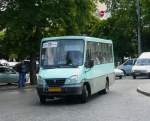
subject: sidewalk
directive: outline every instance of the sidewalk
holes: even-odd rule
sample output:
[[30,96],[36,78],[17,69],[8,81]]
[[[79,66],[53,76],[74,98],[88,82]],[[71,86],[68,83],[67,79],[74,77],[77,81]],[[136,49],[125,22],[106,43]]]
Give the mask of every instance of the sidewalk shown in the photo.
[[144,85],[140,85],[137,89],[137,91],[147,96],[150,96],[150,84],[142,84]]
[[[14,90],[15,90],[19,89],[17,84],[0,84],[0,91]],[[26,84],[26,86],[22,89],[34,88],[37,86],[35,85]]]

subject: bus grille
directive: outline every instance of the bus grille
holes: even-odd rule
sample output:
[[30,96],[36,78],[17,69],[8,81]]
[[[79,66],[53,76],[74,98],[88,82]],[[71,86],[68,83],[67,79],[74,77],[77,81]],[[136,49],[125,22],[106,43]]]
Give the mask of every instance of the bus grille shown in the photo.
[[64,85],[65,81],[65,79],[46,79],[46,82],[48,86],[60,86]]

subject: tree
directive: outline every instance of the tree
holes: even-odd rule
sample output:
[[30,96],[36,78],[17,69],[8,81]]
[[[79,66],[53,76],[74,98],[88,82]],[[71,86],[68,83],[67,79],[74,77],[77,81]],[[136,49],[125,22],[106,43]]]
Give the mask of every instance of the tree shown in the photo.
[[[110,32],[109,37],[111,37],[112,38],[114,42],[115,50],[116,55],[120,57],[121,55],[126,56],[136,56],[137,54],[137,28],[138,24],[137,20],[137,16],[136,9],[137,11],[136,4],[136,0],[113,0],[100,0],[101,2],[105,2],[108,8],[108,12],[109,10],[111,13],[111,17],[107,20],[109,25],[108,26],[112,25],[111,26],[111,28],[112,32]],[[149,47],[150,43],[149,39],[150,39],[149,33],[150,31],[150,13],[149,15],[150,7],[150,1],[144,0],[140,0],[141,18],[141,25],[142,31],[141,29],[142,39],[141,37],[142,43],[142,51],[149,51]]]
[[150,7],[150,1],[144,0],[139,1],[141,2],[141,18],[142,24],[141,22],[142,30],[142,50],[145,51],[150,51],[150,14],[149,13],[150,9],[149,5]]
[[108,38],[113,40],[114,44],[114,50],[116,59],[117,58],[121,58],[122,61],[125,55],[129,57],[134,56],[136,55],[137,47],[137,41],[136,43],[137,35],[137,20],[136,9],[135,0],[129,0],[131,1],[125,0],[105,0],[107,1],[100,0],[104,2],[105,2],[108,7],[108,11],[112,12],[111,13],[111,16],[104,22],[105,24],[104,34],[103,35]]
[[7,50],[7,53],[17,53],[20,58],[25,58],[23,57],[29,56],[30,58],[30,76],[31,84],[35,84],[36,82],[36,71],[35,67],[36,67],[35,63],[36,55],[39,54],[40,41],[42,37],[50,36],[69,35],[79,35],[85,32],[84,29],[86,25],[87,25],[89,20],[93,18],[93,11],[95,10],[95,6],[94,1],[90,0],[67,0],[69,1],[63,0],[18,0],[2,0],[1,4],[0,5],[0,17],[4,19],[0,19],[0,29],[6,28],[5,39],[5,45],[4,45]]

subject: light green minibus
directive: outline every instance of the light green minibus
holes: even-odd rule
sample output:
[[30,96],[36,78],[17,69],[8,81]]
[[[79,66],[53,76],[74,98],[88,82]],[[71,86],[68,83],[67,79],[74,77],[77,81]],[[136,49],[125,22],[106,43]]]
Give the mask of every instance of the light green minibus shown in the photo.
[[112,41],[108,40],[91,37],[81,36],[63,36],[61,37],[55,37],[43,38],[41,42],[40,61],[40,66],[39,75],[37,83],[37,90],[41,103],[45,103],[47,99],[57,97],[61,97],[78,96],[81,102],[85,103],[91,95],[101,91],[101,92],[108,93],[110,85],[114,83],[114,65],[113,46]]

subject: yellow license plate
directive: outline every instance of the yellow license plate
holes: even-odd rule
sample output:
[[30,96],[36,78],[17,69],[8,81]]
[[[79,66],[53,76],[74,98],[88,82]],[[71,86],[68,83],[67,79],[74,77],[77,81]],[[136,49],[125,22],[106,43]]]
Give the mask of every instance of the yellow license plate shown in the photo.
[[52,88],[48,88],[48,92],[61,92],[62,90],[62,88],[56,87],[50,87]]

